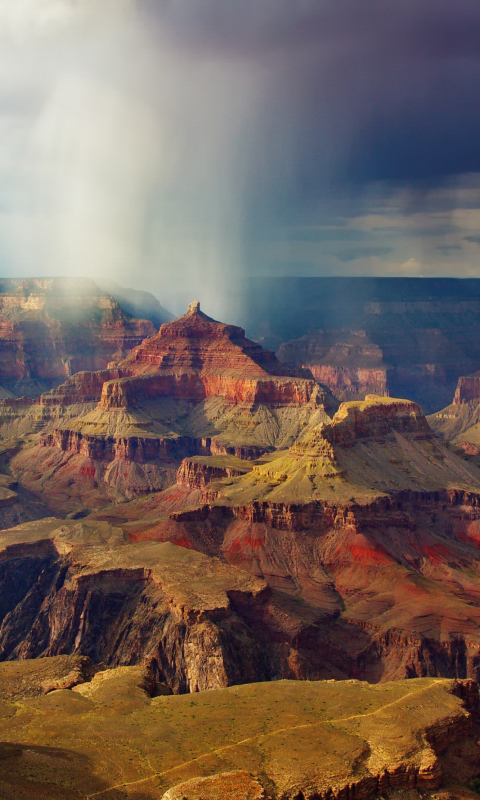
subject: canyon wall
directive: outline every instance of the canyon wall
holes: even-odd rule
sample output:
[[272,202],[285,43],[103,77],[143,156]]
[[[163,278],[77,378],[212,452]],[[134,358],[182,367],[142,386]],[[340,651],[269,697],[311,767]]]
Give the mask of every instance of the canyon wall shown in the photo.
[[120,360],[147,337],[151,336],[157,331],[151,321],[133,318],[125,312],[114,298],[98,289],[93,281],[85,279],[71,279],[54,278],[48,279],[0,280],[0,385],[13,394],[35,396],[55,386],[79,371],[104,369],[111,361]]

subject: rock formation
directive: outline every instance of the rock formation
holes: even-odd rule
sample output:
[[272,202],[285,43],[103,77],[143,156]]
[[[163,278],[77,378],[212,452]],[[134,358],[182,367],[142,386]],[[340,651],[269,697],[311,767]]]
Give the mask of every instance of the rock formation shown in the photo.
[[284,279],[254,281],[246,305],[246,322],[249,330],[263,342],[278,349],[280,359],[299,365],[305,365],[342,400],[361,399],[368,393],[407,397],[418,402],[428,414],[447,405],[453,395],[458,378],[480,369],[480,280],[344,278]]
[[263,581],[200,553],[166,543],[129,543],[122,530],[106,522],[59,521],[52,518],[6,530],[1,537],[0,660],[25,659],[78,652],[96,662],[114,666],[147,662],[153,664],[157,677],[177,693],[193,692],[270,678],[275,662],[275,651],[288,670],[287,657],[280,646],[270,643],[271,661],[262,652],[263,638],[252,622],[257,617],[267,619],[271,601],[268,589]]
[[163,323],[172,319],[173,315],[163,307],[155,296],[148,292],[142,290],[122,287],[114,281],[100,280],[96,280],[98,287],[103,291],[112,296],[127,313],[136,318],[150,320],[157,330]]
[[[472,785],[479,773],[480,585],[480,476],[472,439],[468,458],[460,457],[433,432],[417,402],[385,396],[389,377],[343,373],[357,389],[375,385],[380,393],[340,404],[303,368],[288,366],[245,336],[243,329],[211,320],[195,301],[184,316],[169,322],[119,360],[77,373],[38,398],[6,398],[0,410],[0,608],[0,796],[6,800],[35,797],[68,800],[141,797],[150,800],[343,800],[350,798],[401,800],[473,800]],[[478,412],[478,376],[461,380],[453,406],[472,421]]]
[[18,433],[37,420],[40,435],[13,460],[12,468],[23,483],[55,508],[71,511],[79,507],[94,507],[111,500],[120,500],[169,486],[182,458],[195,455],[229,454],[242,458],[255,458],[267,451],[290,445],[304,428],[320,423],[334,404],[331,394],[316,383],[308,372],[286,368],[273,354],[247,339],[242,329],[214,321],[201,311],[198,303],[193,303],[184,316],[163,325],[158,334],[146,340],[115,367],[104,371],[79,373],[64,384],[41,397],[39,403],[20,412],[14,401],[5,401],[0,411],[0,427],[3,421],[4,436],[12,433],[12,402]]
[[[154,497],[122,505],[118,522],[133,541],[149,540],[168,541],[218,557],[265,580],[273,592],[302,605],[316,625],[307,632],[297,633],[298,640],[309,640],[309,653],[324,651],[332,675],[368,678],[373,681],[425,675],[480,676],[480,605],[475,587],[479,579],[480,471],[447,449],[432,433],[418,405],[411,402],[371,396],[364,402],[343,403],[331,421],[306,431],[287,451],[271,454],[250,464],[223,462],[221,456],[184,461],[179,471],[177,485]],[[314,677],[316,667],[303,652],[296,677]]]
[[467,456],[473,456],[475,463],[480,452],[479,448],[480,442],[480,373],[460,377],[457,386],[452,403],[445,408],[429,416],[429,423],[434,431],[458,450],[463,452]]
[[[309,376],[279,364],[274,356],[246,338],[242,329],[210,320],[195,302],[184,316],[166,324],[114,368],[79,374],[33,403],[8,399],[1,406],[1,428],[13,475],[58,513],[85,518],[83,523],[53,524],[52,534],[38,523],[6,533],[5,575],[10,586],[15,558],[26,559],[34,570],[2,622],[0,642],[4,659],[70,653],[80,646],[82,653],[111,665],[138,663],[146,657],[154,659],[161,680],[177,692],[272,678],[360,677],[375,681],[417,676],[480,677],[480,604],[475,587],[480,576],[478,553],[480,509],[480,471],[445,447],[433,434],[417,403],[378,396],[341,404],[336,412],[332,397]],[[192,563],[216,597],[208,612],[189,599],[179,574],[189,576]],[[33,568],[33,555],[23,547],[31,539],[47,559]],[[208,657],[216,665],[199,676],[192,665]],[[237,581],[260,581],[258,591],[238,589]],[[207,624],[208,629],[190,629],[191,620]],[[214,591],[218,575],[222,576],[221,598]],[[239,663],[238,648],[249,655]]]
[[398,314],[390,316],[388,305],[377,310],[367,309],[366,317],[380,315],[381,327],[377,321],[365,330],[315,331],[299,339],[283,343],[279,350],[279,360],[310,369],[315,378],[330,388],[340,400],[362,399],[369,393],[384,395],[408,396],[417,400],[429,411],[439,407],[452,390],[460,371],[477,362],[466,357],[458,345],[451,342],[443,331],[435,329],[405,329],[405,321]]
[[2,727],[0,793],[5,800],[39,797],[55,800],[120,797],[150,800],[305,800],[342,800],[347,797],[375,800],[382,798],[417,800],[473,800],[477,795],[470,787],[480,768],[478,741],[478,686],[472,681],[419,679],[374,687],[358,681],[298,682],[284,681],[231,688],[182,697],[167,695],[147,664],[100,670],[79,657],[59,657],[0,664],[0,688]]
[[363,399],[367,394],[389,395],[389,371],[380,347],[372,341],[364,330],[356,331],[331,330],[316,332],[295,340],[282,344],[278,352],[279,359],[283,362],[299,365],[310,370],[317,381],[329,387],[338,399],[345,400]]
[[0,280],[0,381],[4,396],[23,395],[35,396],[57,385],[76,372],[83,370],[97,370],[106,367],[111,361],[123,359],[131,349],[137,346],[147,337],[155,333],[155,327],[150,321],[133,318],[125,312],[114,298],[98,289],[93,281],[85,279],[53,279]]

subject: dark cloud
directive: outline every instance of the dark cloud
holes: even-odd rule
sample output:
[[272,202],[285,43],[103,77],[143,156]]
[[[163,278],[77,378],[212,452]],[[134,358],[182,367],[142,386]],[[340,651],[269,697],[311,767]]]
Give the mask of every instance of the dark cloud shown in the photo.
[[[480,103],[480,5],[477,0],[283,0],[117,0],[107,3],[64,0],[18,0],[1,5],[0,26],[5,35],[0,86],[0,125],[2,129],[0,248],[8,241],[7,259],[17,273],[50,270],[108,269],[110,278],[126,284],[130,273],[147,275],[149,288],[179,283],[215,292],[223,280],[230,288],[238,275],[264,269],[309,272],[363,267],[349,262],[362,258],[391,256],[385,269],[422,269],[422,261],[435,255],[434,237],[442,270],[453,241],[479,242],[475,215],[458,215],[455,211],[480,206],[480,186],[465,180],[464,173],[480,173]],[[46,18],[54,28],[42,39]]]
[[476,0],[369,0],[296,0],[159,0],[144,0],[142,6],[152,30],[160,30],[193,57],[218,58],[240,57],[257,65],[263,76],[268,75],[267,87],[246,165],[250,188],[245,201],[254,227],[270,220],[287,222],[297,214],[301,218],[308,206],[324,203],[325,190],[356,184],[361,187],[373,181],[408,182],[426,203],[425,192],[452,175],[480,171],[480,107],[476,100],[480,91],[480,6]]
[[480,236],[467,236],[463,237],[465,241],[472,243],[480,244]]
[[365,231],[348,228],[343,229],[339,228],[325,229],[305,226],[288,230],[286,234],[289,241],[308,241],[329,243],[370,242],[375,241],[375,236],[369,232]]
[[[420,239],[433,237],[437,238],[446,236],[459,234],[460,229],[456,224],[440,223],[434,226],[422,228],[408,228],[408,237],[416,239]],[[398,229],[389,228],[391,229],[384,228],[384,232],[388,231],[394,234],[398,234]],[[408,217],[406,217],[406,230],[408,225]]]
[[436,247],[436,249],[447,254],[462,250],[462,246],[458,244],[453,244],[449,245],[440,245]]
[[[323,222],[336,214],[349,218],[366,212],[368,186],[381,183],[393,192],[400,185],[407,188],[398,213],[406,215],[424,211],[446,215],[460,206],[455,191],[441,193],[436,190],[465,173],[480,173],[480,103],[480,5],[477,0],[356,0],[262,0],[144,0],[151,28],[164,32],[194,58],[236,59],[254,66],[263,85],[258,114],[249,132],[248,151],[244,161],[245,184],[243,193],[245,237],[256,240],[288,227],[287,239],[329,243],[360,235],[339,230],[302,229],[306,222]],[[421,229],[405,226],[408,236],[418,241],[425,236],[439,238],[458,230],[453,221],[438,218],[438,226]],[[476,198],[461,198],[460,207],[476,208]],[[376,230],[368,235],[373,248],[384,246],[384,241],[375,243]],[[388,236],[386,225],[381,232]]]
[[346,251],[340,251],[335,254],[337,259],[344,262],[350,262],[359,259],[372,257],[385,258],[392,252],[392,248],[378,246],[380,247],[358,247],[354,249]]
[[267,51],[308,46],[311,42],[325,45],[332,42],[341,46],[347,43],[358,50],[382,52],[391,56],[397,54],[415,56],[421,47],[423,54],[443,57],[464,56],[478,52],[478,36],[480,29],[478,4],[473,0],[457,0],[454,7],[449,0],[387,0],[365,0],[360,4],[353,0],[245,0],[240,4],[235,0],[140,0],[139,4],[151,24],[169,25],[169,31],[176,36],[178,42],[196,43],[249,53],[253,52],[259,59]]

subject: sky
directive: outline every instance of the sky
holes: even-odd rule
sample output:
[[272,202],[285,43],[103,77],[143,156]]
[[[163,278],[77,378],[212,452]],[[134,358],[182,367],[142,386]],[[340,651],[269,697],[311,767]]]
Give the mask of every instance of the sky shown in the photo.
[[187,299],[198,296],[223,317],[248,275],[480,276],[480,7],[477,0],[277,0],[14,0],[0,0],[0,263],[3,276],[85,275],[151,291],[176,312]]

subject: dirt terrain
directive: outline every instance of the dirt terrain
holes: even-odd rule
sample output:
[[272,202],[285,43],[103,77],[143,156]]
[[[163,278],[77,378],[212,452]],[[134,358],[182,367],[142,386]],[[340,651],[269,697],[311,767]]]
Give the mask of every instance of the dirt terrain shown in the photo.
[[5,800],[94,800],[201,800],[275,800],[358,797],[418,800],[422,798],[474,800],[477,795],[468,788],[479,769],[478,727],[478,688],[473,681],[422,679],[373,686],[359,681],[299,682],[283,681],[235,687],[185,696],[170,696],[152,676],[147,666],[127,667],[94,672],[86,658],[60,657],[0,664],[0,714],[2,721],[0,796]]

